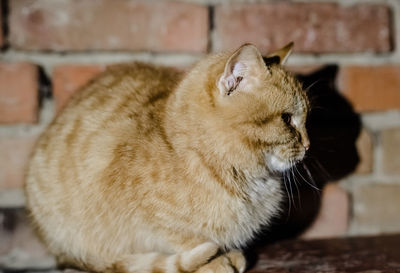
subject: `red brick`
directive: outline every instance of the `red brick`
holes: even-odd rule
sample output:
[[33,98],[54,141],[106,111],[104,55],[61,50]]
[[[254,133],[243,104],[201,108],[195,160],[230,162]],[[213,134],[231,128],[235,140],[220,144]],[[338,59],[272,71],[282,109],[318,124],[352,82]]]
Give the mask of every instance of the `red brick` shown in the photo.
[[171,1],[156,1],[148,2],[142,1],[110,0],[62,0],[58,1],[38,0],[34,1],[28,0],[12,0],[10,4],[10,44],[16,48],[32,50],[86,50],[90,49],[99,50],[136,50],[206,52],[208,41],[208,7],[194,4]]
[[352,234],[366,234],[389,233],[400,232],[400,220],[399,216],[400,200],[400,185],[394,185],[378,183],[374,184],[360,184],[355,187],[353,193],[353,213]]
[[28,63],[0,63],[0,123],[33,123],[37,121],[38,113],[38,90],[39,86],[38,79],[38,69],[35,65]]
[[349,66],[341,69],[339,77],[339,84],[341,91],[353,105],[356,111],[377,111],[393,109],[400,109],[400,66],[389,65],[387,66]]
[[105,70],[105,66],[99,65],[64,65],[55,67],[52,78],[53,82],[53,93],[55,98],[57,111],[61,110],[71,96],[82,87],[98,74]]
[[394,129],[389,129],[382,132],[382,140],[383,166],[383,170],[386,174],[393,175],[400,175],[400,128],[392,128]]
[[330,183],[325,186],[323,190],[322,197],[322,201],[321,205],[320,210],[316,219],[309,229],[302,235],[302,238],[309,239],[336,237],[344,235],[347,231],[349,219],[349,197],[346,191],[342,189],[336,184]]
[[15,188],[22,188],[24,181],[24,175],[27,164],[32,150],[38,136],[14,136],[10,137],[2,136],[0,138],[0,190],[10,189]]
[[364,129],[363,129],[358,137],[356,144],[357,149],[360,160],[357,167],[356,168],[355,173],[362,174],[368,174],[372,172],[373,158],[373,141],[371,135]]
[[390,35],[390,9],[384,5],[360,4],[349,6],[343,6],[333,3],[289,3],[269,3],[249,4],[223,5],[217,6],[215,14],[216,38],[216,49],[230,49],[235,48],[246,42],[254,43],[263,53],[281,47],[291,41],[295,42],[294,51],[299,52],[313,52],[317,53],[336,52],[363,52],[367,51],[384,52],[391,50]]

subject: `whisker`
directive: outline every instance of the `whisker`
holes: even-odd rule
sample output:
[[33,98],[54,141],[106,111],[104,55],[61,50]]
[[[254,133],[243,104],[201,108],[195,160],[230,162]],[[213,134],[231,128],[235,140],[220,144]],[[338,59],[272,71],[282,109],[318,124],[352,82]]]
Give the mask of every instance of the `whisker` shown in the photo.
[[[298,201],[299,205],[299,209],[301,209],[301,198],[300,191],[298,185],[299,184],[300,186],[300,182],[298,181],[297,181],[296,177],[293,172],[292,172],[294,183],[294,184],[296,187]],[[295,166],[293,163],[294,162],[291,162],[292,166],[291,169],[296,167]]]
[[288,200],[288,213],[286,221],[287,219],[288,221],[289,216],[291,212],[291,200],[290,196],[286,182],[287,182],[286,171],[283,176],[285,189],[287,194]]
[[313,192],[312,190],[314,197],[316,193],[319,198],[321,197],[321,193],[322,191],[317,185],[310,171],[305,162],[302,162],[303,168],[307,173],[307,174],[311,181],[312,186],[311,188],[313,189],[317,188],[317,190],[313,190]]
[[311,107],[311,113],[314,110],[323,110],[328,111],[330,110],[326,107],[324,107],[320,105],[314,104],[317,102],[315,101],[310,101]]
[[324,179],[328,180],[332,180],[332,177],[331,176],[322,165],[316,158],[312,158],[315,159],[310,162],[315,164],[312,165],[316,166],[317,170],[318,168],[319,170],[324,177]]
[[[289,187],[292,198],[293,203],[293,207],[296,209],[297,209],[296,206],[296,204],[294,198],[292,186],[292,182],[290,178],[292,177],[289,175]],[[290,170],[289,174],[292,174],[291,168],[288,170]]]
[[309,177],[313,186],[317,187],[317,185],[308,167],[304,161],[302,163],[304,169],[307,173],[307,174]]
[[316,185],[311,184],[308,180],[304,178],[304,177],[298,169],[296,167],[296,170],[298,174],[306,184],[308,184],[310,187],[319,192],[321,190],[317,187],[316,186]]
[[317,80],[312,83],[307,87],[305,89],[306,92],[310,92],[308,91],[316,84],[321,82],[321,80],[319,79]]

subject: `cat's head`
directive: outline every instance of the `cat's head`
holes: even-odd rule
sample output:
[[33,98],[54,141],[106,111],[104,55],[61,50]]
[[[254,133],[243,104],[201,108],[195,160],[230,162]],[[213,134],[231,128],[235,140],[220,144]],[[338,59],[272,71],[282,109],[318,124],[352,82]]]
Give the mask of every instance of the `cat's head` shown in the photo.
[[292,48],[291,44],[263,58],[257,48],[250,44],[245,44],[226,58],[225,57],[223,72],[217,76],[216,84],[218,91],[214,99],[219,113],[226,122],[226,126],[230,126],[247,146],[257,152],[262,151],[267,167],[272,171],[284,171],[303,158],[310,145],[309,139],[306,130],[306,119],[309,109],[309,104],[306,94],[298,80],[283,69],[282,65],[290,54]]

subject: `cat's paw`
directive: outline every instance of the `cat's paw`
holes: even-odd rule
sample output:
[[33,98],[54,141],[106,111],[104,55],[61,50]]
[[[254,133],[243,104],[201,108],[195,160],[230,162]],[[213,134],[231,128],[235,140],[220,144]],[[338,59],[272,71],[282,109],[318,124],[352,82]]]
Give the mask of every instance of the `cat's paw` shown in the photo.
[[246,261],[244,255],[239,251],[232,251],[228,253],[220,256],[214,259],[207,264],[198,269],[195,273],[243,273],[246,267]]
[[192,249],[184,252],[170,255],[166,255],[162,253],[153,252],[145,253],[139,253],[123,256],[104,271],[107,273],[139,273],[162,272],[164,273],[169,272],[194,272],[209,262],[212,258],[216,256],[219,250],[219,246],[214,243],[208,242],[199,245]]
[[242,273],[245,271],[246,267],[246,259],[241,251],[235,250],[234,250],[226,254],[226,255],[229,259],[231,263],[231,265],[237,270],[234,272]]
[[189,251],[184,252],[180,254],[180,260],[179,258],[180,263],[179,268],[185,269],[182,271],[192,272],[204,265],[214,256],[216,256],[219,250],[219,246],[214,243],[206,242],[196,247]]

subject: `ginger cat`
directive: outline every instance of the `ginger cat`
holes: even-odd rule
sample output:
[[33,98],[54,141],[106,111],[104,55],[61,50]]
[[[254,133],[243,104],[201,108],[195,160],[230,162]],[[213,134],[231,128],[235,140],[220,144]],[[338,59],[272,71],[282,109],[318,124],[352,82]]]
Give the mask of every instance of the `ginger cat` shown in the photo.
[[188,272],[244,272],[246,262],[240,250],[278,212],[282,194],[280,176],[282,172],[303,158],[310,144],[305,127],[309,103],[300,83],[279,65],[289,56],[292,44],[271,54],[264,60],[257,48],[248,43],[233,52],[212,55],[199,62],[192,70],[185,74],[171,69],[136,63],[111,67],[76,95],[40,138],[30,163],[26,183],[27,204],[39,233],[59,263],[97,272],[157,273]]

